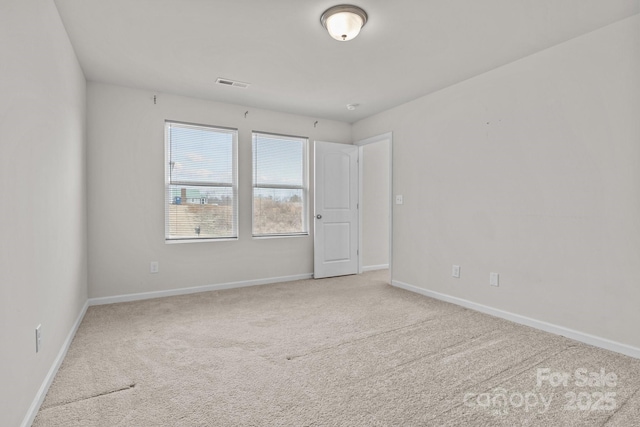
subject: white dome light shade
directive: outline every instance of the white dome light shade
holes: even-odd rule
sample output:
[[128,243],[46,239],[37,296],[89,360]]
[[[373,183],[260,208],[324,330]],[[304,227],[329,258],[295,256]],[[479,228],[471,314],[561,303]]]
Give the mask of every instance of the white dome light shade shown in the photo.
[[363,24],[362,18],[355,14],[348,12],[340,12],[342,13],[337,13],[327,18],[326,24],[329,34],[335,39],[341,41],[347,41],[353,39],[358,35]]
[[366,23],[368,18],[366,12],[360,8],[350,5],[338,5],[326,10],[321,17],[321,22],[333,39],[340,41],[348,41],[356,37],[359,33],[361,29]]

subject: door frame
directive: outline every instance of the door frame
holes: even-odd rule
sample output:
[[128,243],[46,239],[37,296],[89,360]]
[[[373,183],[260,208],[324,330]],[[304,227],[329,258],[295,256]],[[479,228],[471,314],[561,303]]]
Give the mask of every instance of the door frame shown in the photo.
[[[358,202],[360,207],[363,207],[363,189],[364,185],[363,178],[363,146],[387,140],[389,141],[389,198],[388,202],[389,214],[389,223],[388,227],[389,239],[388,257],[389,265],[389,284],[393,279],[393,193],[393,131],[356,141],[353,144],[359,147],[359,171]],[[363,209],[359,209],[358,213],[359,217],[358,226],[358,236],[359,240],[358,245],[362,250],[362,239]],[[359,252],[358,259],[358,274],[363,274],[362,255]]]

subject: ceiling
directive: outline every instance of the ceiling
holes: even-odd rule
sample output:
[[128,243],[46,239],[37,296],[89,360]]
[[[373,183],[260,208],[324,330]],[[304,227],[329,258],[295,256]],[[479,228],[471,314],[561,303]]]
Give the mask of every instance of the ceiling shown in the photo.
[[[347,122],[353,122],[456,83],[640,12],[640,0],[352,0],[369,14],[369,20],[358,37],[348,43],[332,40],[319,21],[322,12],[341,1],[306,0],[55,0],[59,11],[87,80],[187,96]],[[252,83],[247,89],[215,85],[217,77]],[[345,104],[360,104],[356,110],[348,111]]]

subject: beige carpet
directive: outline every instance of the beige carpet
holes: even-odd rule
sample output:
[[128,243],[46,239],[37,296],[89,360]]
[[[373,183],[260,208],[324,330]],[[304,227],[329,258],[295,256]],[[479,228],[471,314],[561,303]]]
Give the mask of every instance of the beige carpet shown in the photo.
[[491,426],[640,426],[640,361],[385,285],[386,271],[339,278],[302,281],[110,305],[90,307],[33,425],[37,426]]

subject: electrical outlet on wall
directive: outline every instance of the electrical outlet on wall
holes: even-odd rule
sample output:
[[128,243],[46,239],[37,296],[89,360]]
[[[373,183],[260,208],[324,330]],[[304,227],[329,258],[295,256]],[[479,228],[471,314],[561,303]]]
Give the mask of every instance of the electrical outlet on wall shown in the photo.
[[452,270],[452,277],[456,278],[460,278],[460,266],[458,265],[453,265]]
[[154,273],[154,274],[159,272],[159,263],[156,261],[154,261],[150,263],[150,273]]
[[36,352],[37,354],[40,350],[42,346],[41,326],[42,325],[38,325],[35,330],[36,344]]
[[490,285],[498,287],[499,285],[499,274],[497,273],[492,273],[494,272],[490,273]]

